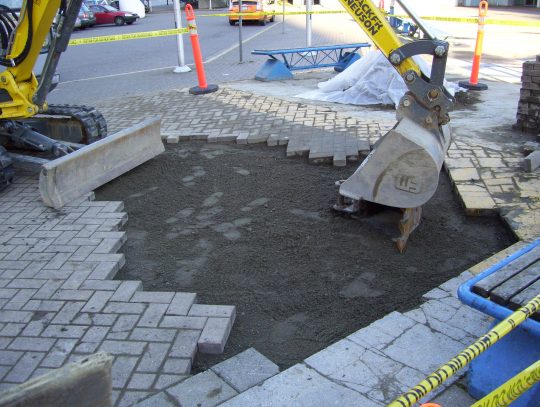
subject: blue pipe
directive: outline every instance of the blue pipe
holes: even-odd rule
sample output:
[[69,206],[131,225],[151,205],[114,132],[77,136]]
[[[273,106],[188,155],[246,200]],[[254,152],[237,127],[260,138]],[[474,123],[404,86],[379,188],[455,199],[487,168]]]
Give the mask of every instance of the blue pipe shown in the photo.
[[[465,304],[489,315],[500,321],[506,318],[514,312],[504,307],[478,295],[472,292],[472,286],[482,279],[497,271],[531,250],[540,245],[540,238],[528,245],[487,269],[462,285],[458,289],[458,298]],[[528,319],[519,325],[519,326],[536,337],[540,338],[540,322]]]

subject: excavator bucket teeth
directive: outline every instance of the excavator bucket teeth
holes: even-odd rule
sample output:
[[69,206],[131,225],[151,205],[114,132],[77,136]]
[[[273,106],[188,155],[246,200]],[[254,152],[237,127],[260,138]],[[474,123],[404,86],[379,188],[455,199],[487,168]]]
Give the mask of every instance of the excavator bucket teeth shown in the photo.
[[67,155],[51,161],[43,165],[39,179],[39,188],[42,199],[46,205],[57,209],[63,207],[66,203],[87,193],[145,162],[163,152],[164,147],[160,134],[160,119],[155,118],[146,120],[87,146]]
[[413,208],[420,207],[430,199],[437,189],[440,171],[451,140],[449,124],[429,129],[418,124],[404,116],[397,125],[375,144],[373,150],[357,169],[355,173],[341,184],[339,194],[354,200],[364,200],[398,208]]

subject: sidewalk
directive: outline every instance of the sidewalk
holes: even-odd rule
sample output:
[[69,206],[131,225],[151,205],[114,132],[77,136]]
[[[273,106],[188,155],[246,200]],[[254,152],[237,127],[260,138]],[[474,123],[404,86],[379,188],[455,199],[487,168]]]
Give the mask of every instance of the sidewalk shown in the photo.
[[[82,199],[59,211],[46,208],[39,201],[35,177],[19,177],[16,185],[0,195],[2,239],[0,267],[2,274],[0,334],[3,388],[8,387],[100,349],[115,354],[113,386],[118,405],[129,405],[148,396],[163,397],[162,388],[182,399],[174,389],[189,373],[195,350],[215,352],[221,350],[234,320],[234,306],[196,305],[194,293],[156,293],[141,291],[141,283],[110,280],[123,264],[123,254],[115,254],[125,240],[125,233],[116,231],[127,219],[120,202],[95,202]],[[454,297],[458,279],[424,296],[429,301],[419,309],[405,314],[395,313],[337,344],[230,401],[228,405],[254,405],[264,400],[271,405],[307,405],[321,394],[341,400],[341,405],[380,405],[419,379],[486,329],[487,319],[460,305]],[[98,107],[105,114],[112,132],[150,115],[162,114],[162,135],[170,138],[195,137],[212,141],[236,139],[240,142],[277,142],[259,137],[261,124],[236,122],[228,127],[227,120],[216,120],[227,112],[262,112],[276,117],[275,133],[288,136],[288,156],[316,148],[318,128],[335,140],[344,137],[363,143],[373,144],[393,123],[393,113],[380,114],[373,120],[370,110],[295,100],[292,94],[300,93],[302,80],[313,85],[314,80],[307,75],[294,80],[294,88],[287,83],[259,84],[252,81],[234,83],[216,93],[195,99],[185,91],[172,90],[157,95],[103,103]],[[456,137],[445,165],[468,214],[500,213],[520,238],[529,239],[539,234],[540,179],[538,172],[524,173],[520,167],[522,142],[532,138],[501,129],[501,125],[511,126],[518,90],[516,85],[490,83],[490,92],[481,94],[477,110],[453,114],[453,123]],[[421,340],[444,344],[434,359],[413,357],[416,343]],[[337,165],[346,143],[327,143],[327,150],[317,149]],[[367,380],[371,364],[389,367],[380,370],[380,378]],[[394,339],[387,338],[386,323],[403,326]],[[341,385],[335,374],[346,368],[355,379],[346,379]],[[434,319],[425,315],[461,315],[460,321]],[[313,127],[312,133],[294,131],[297,124]],[[379,386],[389,380],[387,376],[396,378],[381,394]],[[210,397],[207,406],[226,400]],[[449,391],[466,397],[459,387]],[[506,95],[502,104],[500,98],[491,99],[498,93]],[[266,96],[265,89],[283,96]],[[241,120],[249,120],[250,114],[240,114]],[[474,314],[476,319],[463,326]],[[377,336],[382,342],[370,343]],[[446,403],[445,407],[463,405]]]
[[[0,389],[7,388],[99,350],[113,354],[113,397],[117,406],[218,406],[340,405],[369,407],[385,405],[487,330],[489,319],[463,305],[455,297],[458,285],[508,253],[504,251],[424,295],[424,303],[405,313],[394,312],[279,374],[276,365],[251,349],[198,375],[189,376],[197,352],[218,353],[223,349],[236,316],[235,305],[198,305],[196,293],[144,291],[140,282],[112,280],[125,261],[123,254],[117,253],[127,238],[121,227],[128,220],[122,202],[98,202],[87,196],[57,211],[44,207],[38,197],[36,176],[19,173],[16,183],[0,195]],[[228,83],[216,93],[198,97],[190,96],[185,88],[101,102],[97,106],[105,115],[112,133],[150,116],[162,116],[162,136],[173,142],[194,138],[214,142],[287,144],[287,156],[307,154],[311,161],[324,160],[338,165],[364,151],[395,123],[394,112],[314,102],[294,97],[327,76],[327,71],[299,75],[292,81],[267,84],[249,80]],[[540,235],[540,172],[525,173],[522,169],[522,145],[536,138],[512,131],[519,95],[519,84],[489,81],[490,90],[479,94],[473,109],[462,109],[452,113],[452,124],[455,137],[444,166],[468,215],[500,215],[520,240],[527,241]],[[459,377],[435,399],[447,407],[460,407],[471,403]],[[214,75],[222,74],[226,63],[217,61]],[[269,125],[275,137],[266,135]]]

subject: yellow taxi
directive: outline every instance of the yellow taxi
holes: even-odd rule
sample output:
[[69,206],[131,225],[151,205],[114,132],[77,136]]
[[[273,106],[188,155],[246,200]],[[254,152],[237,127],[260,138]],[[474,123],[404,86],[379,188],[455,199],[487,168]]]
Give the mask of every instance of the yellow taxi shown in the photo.
[[[267,22],[274,22],[274,14],[264,14],[270,12],[274,12],[274,0],[242,0],[242,13],[249,13],[254,15],[242,15],[242,21],[257,21],[259,24],[264,26]],[[231,0],[229,8],[229,22],[231,26],[235,25],[239,20],[239,16],[234,14],[239,12],[239,0]]]

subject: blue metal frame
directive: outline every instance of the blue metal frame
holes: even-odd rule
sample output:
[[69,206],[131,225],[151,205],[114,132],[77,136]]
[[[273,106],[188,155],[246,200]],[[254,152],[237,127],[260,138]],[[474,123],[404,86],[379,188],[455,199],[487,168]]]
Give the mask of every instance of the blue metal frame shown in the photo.
[[347,53],[356,53],[360,48],[370,47],[370,43],[355,43],[353,44],[337,45],[313,47],[271,50],[253,50],[251,53],[255,55],[264,55],[268,56],[272,59],[279,61],[277,57],[281,57],[285,66],[291,71],[317,68],[332,67],[338,66]]
[[[490,267],[486,270],[462,285],[458,289],[458,297],[463,303],[489,315],[500,321],[506,318],[514,312],[505,307],[495,303],[472,292],[472,287],[477,282],[499,270],[526,253],[540,245],[540,238],[530,244],[519,250],[501,261]],[[528,319],[518,326],[540,339],[540,322],[530,319]]]

